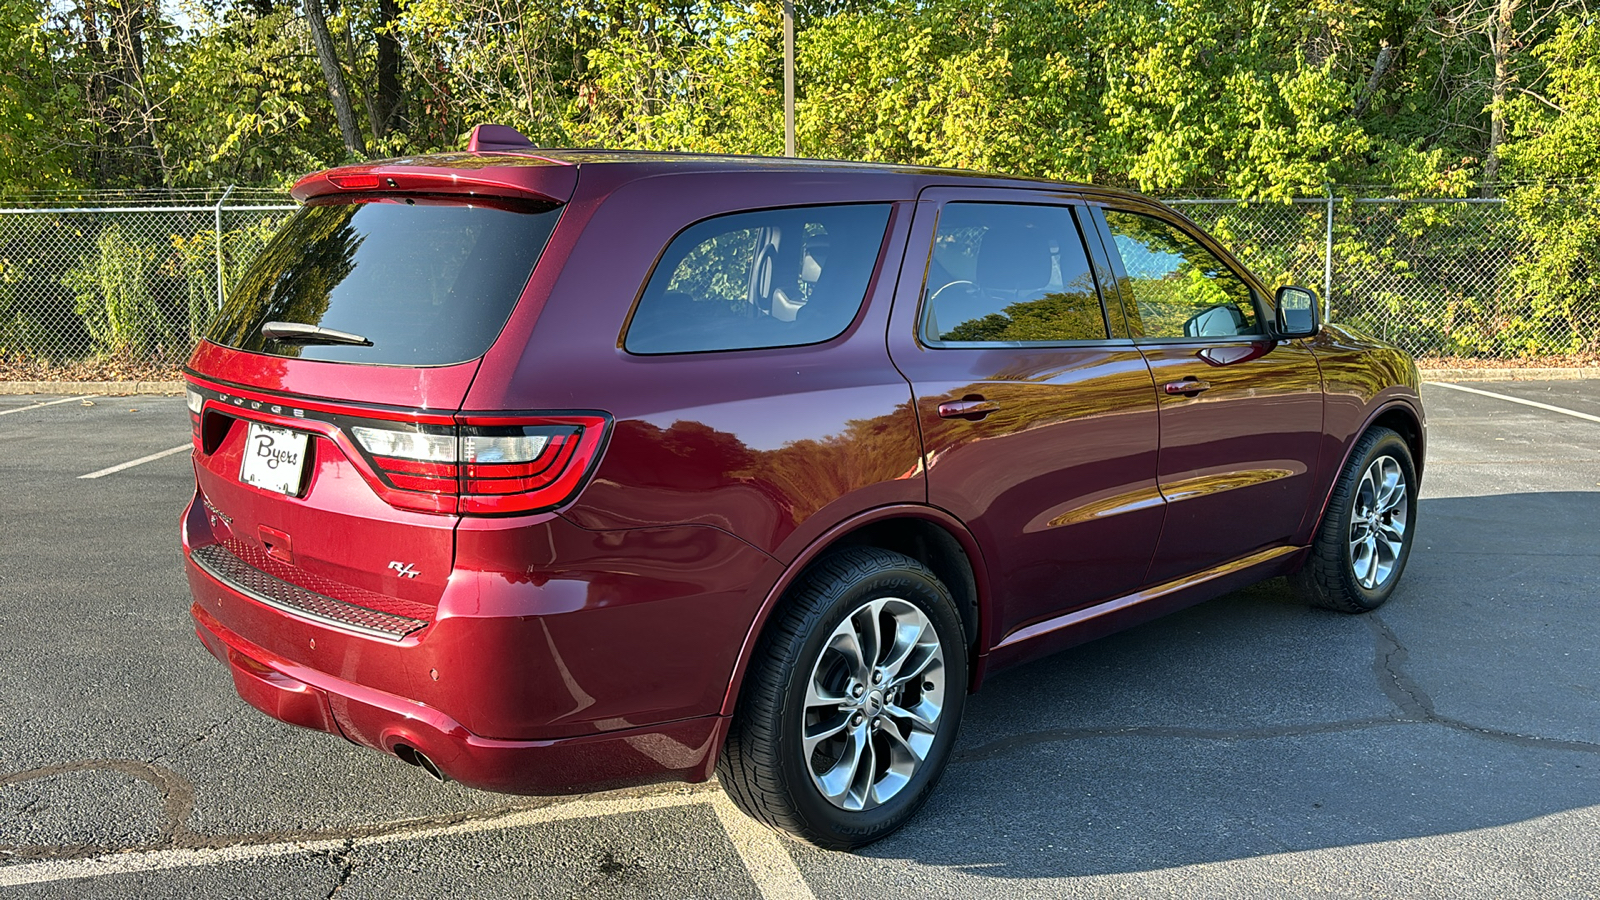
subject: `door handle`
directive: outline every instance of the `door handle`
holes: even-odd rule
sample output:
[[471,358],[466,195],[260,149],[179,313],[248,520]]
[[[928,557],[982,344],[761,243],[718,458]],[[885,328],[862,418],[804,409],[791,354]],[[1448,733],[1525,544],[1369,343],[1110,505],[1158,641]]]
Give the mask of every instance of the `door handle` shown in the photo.
[[938,413],[940,417],[962,419],[973,421],[981,420],[989,414],[999,409],[1001,405],[996,402],[988,401],[981,397],[970,396],[961,400],[941,402],[938,406]]
[[1180,381],[1169,382],[1164,385],[1164,390],[1167,395],[1183,395],[1191,397],[1195,396],[1211,387],[1209,382],[1190,377]]

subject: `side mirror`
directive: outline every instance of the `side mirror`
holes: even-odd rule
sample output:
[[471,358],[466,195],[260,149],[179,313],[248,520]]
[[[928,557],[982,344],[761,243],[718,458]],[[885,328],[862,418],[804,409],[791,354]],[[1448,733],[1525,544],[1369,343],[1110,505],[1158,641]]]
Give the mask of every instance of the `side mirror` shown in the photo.
[[1321,323],[1320,305],[1317,295],[1312,291],[1303,287],[1286,286],[1278,289],[1275,297],[1278,336],[1285,338],[1302,338],[1314,336],[1320,329]]

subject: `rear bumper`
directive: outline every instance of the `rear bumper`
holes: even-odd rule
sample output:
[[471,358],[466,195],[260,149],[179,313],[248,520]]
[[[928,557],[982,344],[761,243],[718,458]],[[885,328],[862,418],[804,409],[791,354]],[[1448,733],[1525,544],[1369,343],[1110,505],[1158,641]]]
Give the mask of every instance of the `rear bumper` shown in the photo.
[[519,741],[486,738],[472,734],[452,718],[426,705],[344,680],[287,660],[241,638],[197,603],[190,607],[199,639],[211,653],[228,666],[240,696],[252,706],[283,722],[340,735],[355,743],[389,754],[407,746],[426,755],[443,774],[470,787],[510,793],[551,795],[583,792],[669,780],[703,781],[709,778],[729,720],[720,716],[707,716],[645,727],[556,739]]

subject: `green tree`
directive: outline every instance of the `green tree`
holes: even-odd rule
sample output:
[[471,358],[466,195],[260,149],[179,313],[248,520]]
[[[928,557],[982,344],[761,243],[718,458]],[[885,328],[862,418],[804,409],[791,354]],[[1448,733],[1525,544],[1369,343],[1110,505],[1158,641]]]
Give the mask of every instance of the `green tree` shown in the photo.
[[[1511,280],[1520,287],[1526,311],[1515,323],[1515,348],[1527,352],[1556,350],[1571,352],[1600,350],[1600,27],[1584,19],[1568,18],[1537,54],[1548,67],[1548,96],[1525,95],[1510,101],[1510,117],[1513,127],[1505,158],[1514,175],[1528,183],[1512,191],[1509,198],[1528,249]],[[1552,330],[1557,334],[1555,347],[1546,337]]]

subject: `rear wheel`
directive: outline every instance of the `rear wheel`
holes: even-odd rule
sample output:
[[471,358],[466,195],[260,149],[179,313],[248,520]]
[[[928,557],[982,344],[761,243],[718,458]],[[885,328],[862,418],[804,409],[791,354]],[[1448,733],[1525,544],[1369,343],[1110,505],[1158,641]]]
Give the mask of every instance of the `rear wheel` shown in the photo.
[[1395,432],[1386,428],[1373,428],[1360,438],[1338,480],[1304,568],[1294,578],[1295,587],[1312,604],[1355,614],[1376,609],[1389,598],[1405,566],[1412,542],[1416,509],[1415,470],[1408,444]]
[[754,657],[718,768],[719,779],[736,805],[761,822],[828,849],[852,849],[882,838],[902,826],[927,798],[947,761],[963,709],[967,682],[966,643],[950,593],[931,571],[911,557],[873,548],[852,548],[823,559],[793,590],[767,629]]

